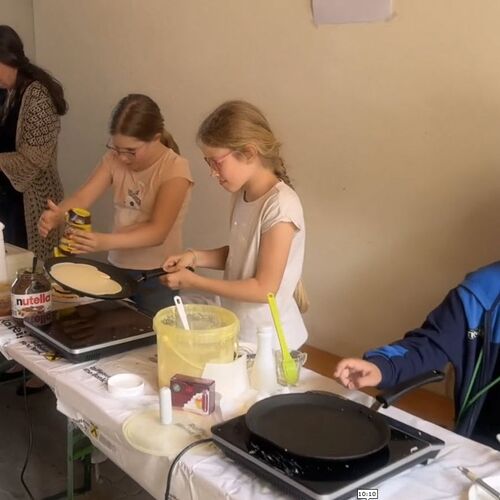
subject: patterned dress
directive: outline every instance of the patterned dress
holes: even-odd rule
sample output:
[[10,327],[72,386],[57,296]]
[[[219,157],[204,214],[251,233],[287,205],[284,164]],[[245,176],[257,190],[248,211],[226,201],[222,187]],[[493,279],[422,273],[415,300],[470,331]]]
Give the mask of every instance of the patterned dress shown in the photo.
[[16,152],[0,153],[0,169],[8,178],[15,190],[23,193],[24,208],[28,243],[28,248],[36,254],[40,259],[44,259],[51,255],[53,249],[57,244],[60,234],[54,230],[45,240],[38,233],[37,224],[40,216],[46,208],[48,198],[59,204],[63,197],[63,190],[56,163],[57,157],[57,140],[60,129],[60,117],[57,113],[55,107],[47,89],[39,81],[34,81],[26,89],[23,96],[17,124],[16,141]]

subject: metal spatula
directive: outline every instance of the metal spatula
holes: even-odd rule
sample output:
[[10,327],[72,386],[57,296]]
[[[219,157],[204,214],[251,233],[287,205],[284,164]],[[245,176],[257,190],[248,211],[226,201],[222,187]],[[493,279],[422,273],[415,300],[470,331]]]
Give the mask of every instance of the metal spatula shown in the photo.
[[285,335],[283,330],[275,297],[273,293],[268,293],[267,298],[274,324],[278,337],[282,354],[282,365],[284,378],[288,385],[292,385],[296,384],[298,380],[298,371],[297,366],[290,354],[286,342]]

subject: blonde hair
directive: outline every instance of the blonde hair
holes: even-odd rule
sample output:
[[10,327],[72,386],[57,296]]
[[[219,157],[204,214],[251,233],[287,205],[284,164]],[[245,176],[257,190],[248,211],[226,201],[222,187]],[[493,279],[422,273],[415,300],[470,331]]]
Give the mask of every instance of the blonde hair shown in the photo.
[[267,120],[261,111],[255,106],[245,101],[235,100],[225,102],[216,108],[200,125],[197,135],[197,141],[207,146],[214,147],[224,147],[243,154],[249,145],[253,145],[262,159],[265,166],[270,167],[275,175],[293,189],[284,163],[280,155],[281,144],[275,137]]
[[147,142],[152,141],[156,134],[160,134],[160,142],[180,155],[179,147],[172,136],[164,127],[164,119],[158,105],[148,96],[141,94],[130,94],[121,99],[114,109],[112,113],[109,130],[111,135],[119,134],[135,138]]
[[[290,180],[284,163],[280,155],[281,144],[275,137],[267,120],[261,111],[255,106],[245,101],[233,100],[224,103],[219,106],[203,121],[198,130],[197,137],[198,142],[210,147],[221,147],[230,149],[244,154],[249,145],[253,145],[262,159],[265,166],[270,167],[275,175],[293,189],[293,185]],[[293,295],[301,313],[305,313],[308,309],[310,304],[302,280],[299,280]]]
[[295,289],[293,296],[297,304],[299,311],[303,314],[307,312],[309,308],[310,304],[309,298],[304,285],[302,279],[300,279]]

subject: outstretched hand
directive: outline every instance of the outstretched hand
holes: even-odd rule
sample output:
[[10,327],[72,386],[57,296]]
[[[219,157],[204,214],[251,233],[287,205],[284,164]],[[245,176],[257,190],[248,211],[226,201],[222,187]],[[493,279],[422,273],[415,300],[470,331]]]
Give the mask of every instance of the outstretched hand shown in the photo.
[[49,199],[47,202],[47,209],[42,214],[38,222],[38,230],[40,235],[44,238],[46,238],[50,232],[64,222],[65,217],[65,213],[59,206]]
[[380,369],[373,363],[357,358],[343,358],[337,365],[333,375],[335,379],[345,387],[349,389],[359,389],[365,387],[376,387],[382,380],[382,375]]

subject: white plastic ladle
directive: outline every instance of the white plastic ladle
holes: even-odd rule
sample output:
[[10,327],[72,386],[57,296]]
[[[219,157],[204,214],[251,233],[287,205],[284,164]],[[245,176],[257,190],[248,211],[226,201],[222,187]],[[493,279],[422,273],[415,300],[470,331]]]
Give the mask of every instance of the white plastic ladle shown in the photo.
[[190,329],[184,305],[180,296],[176,295],[175,297],[174,295],[174,302],[176,306],[176,309],[181,321],[182,325],[185,330],[189,330]]

